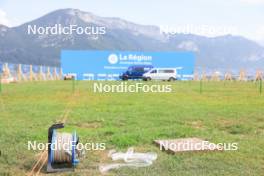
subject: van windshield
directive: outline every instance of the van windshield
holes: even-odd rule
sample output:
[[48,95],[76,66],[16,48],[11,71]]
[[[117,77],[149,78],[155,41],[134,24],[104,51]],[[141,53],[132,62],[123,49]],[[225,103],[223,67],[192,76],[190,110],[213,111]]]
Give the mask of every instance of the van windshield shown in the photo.
[[153,70],[149,73],[157,73],[157,70]]

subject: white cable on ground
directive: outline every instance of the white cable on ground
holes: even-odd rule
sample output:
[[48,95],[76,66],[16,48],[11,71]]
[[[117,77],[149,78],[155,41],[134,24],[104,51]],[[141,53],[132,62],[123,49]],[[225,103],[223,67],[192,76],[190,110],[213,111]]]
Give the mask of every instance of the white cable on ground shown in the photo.
[[152,165],[153,161],[157,159],[157,154],[152,152],[146,153],[134,153],[134,149],[133,148],[129,148],[126,153],[110,151],[109,156],[110,157],[111,157],[113,161],[122,160],[126,163],[115,163],[111,164],[103,165],[100,166],[99,169],[101,173],[105,173],[110,170],[115,169],[117,169],[121,167],[146,167]]

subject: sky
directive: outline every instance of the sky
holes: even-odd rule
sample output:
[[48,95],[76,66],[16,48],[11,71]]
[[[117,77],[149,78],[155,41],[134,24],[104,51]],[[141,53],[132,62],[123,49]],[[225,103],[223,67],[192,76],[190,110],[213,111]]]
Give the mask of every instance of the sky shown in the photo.
[[[187,32],[211,36],[224,35],[226,32],[235,35],[241,35],[250,39],[264,43],[264,0],[179,0],[132,0],[130,1],[118,0],[61,0],[57,1],[53,0],[0,0],[0,23],[9,26],[16,26],[42,16],[54,10],[66,8],[72,8],[79,9],[83,11],[91,12],[99,16],[110,17],[119,17],[126,20],[141,24],[163,26],[168,26],[173,28],[180,27],[184,29],[192,29]],[[201,32],[201,27],[206,27],[206,31]],[[213,30],[213,32],[207,32]]]

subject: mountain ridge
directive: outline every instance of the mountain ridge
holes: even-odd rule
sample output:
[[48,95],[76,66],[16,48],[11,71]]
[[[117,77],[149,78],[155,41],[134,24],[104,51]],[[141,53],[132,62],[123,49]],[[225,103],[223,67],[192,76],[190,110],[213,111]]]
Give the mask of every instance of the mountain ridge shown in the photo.
[[[85,12],[77,9],[61,9],[51,12],[36,19],[15,27],[0,26],[0,62],[7,62],[27,64],[32,64],[60,66],[60,49],[67,49],[102,50],[120,50],[143,51],[194,51],[197,57],[196,66],[197,69],[206,69],[211,70],[218,69],[248,69],[264,68],[264,48],[254,41],[238,36],[229,35],[214,37],[208,37],[191,34],[180,34],[172,35],[160,34],[159,27],[152,25],[142,25],[127,21],[120,18],[110,17],[101,17],[89,12]],[[50,26],[58,23],[64,25],[75,24],[79,26],[95,25],[96,26],[106,26],[106,34],[96,40],[88,36],[66,35],[26,35],[27,24],[35,25]]]

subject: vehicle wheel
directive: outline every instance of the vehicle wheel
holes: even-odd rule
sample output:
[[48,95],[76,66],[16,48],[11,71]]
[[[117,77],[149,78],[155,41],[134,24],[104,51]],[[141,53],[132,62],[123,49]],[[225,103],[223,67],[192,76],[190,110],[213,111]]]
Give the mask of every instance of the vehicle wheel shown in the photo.
[[147,76],[146,81],[151,81],[151,79],[152,78],[148,77]]
[[175,78],[171,77],[170,77],[168,81],[175,81]]
[[123,81],[127,81],[128,79],[127,75],[126,77],[125,75],[122,79]]

